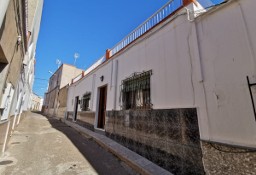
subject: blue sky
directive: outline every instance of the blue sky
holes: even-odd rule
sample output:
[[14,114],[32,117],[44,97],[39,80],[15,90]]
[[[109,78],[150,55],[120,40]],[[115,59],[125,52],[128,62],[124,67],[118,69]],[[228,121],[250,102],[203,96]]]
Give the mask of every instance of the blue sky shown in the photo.
[[169,1],[167,0],[128,0],[130,1],[111,0],[107,1],[103,0],[44,0],[44,5],[40,31],[37,45],[36,56],[36,67],[34,88],[34,92],[42,97],[47,87],[47,81],[39,79],[48,79],[51,75],[48,71],[54,72],[57,68],[56,59],[60,59],[63,63],[74,64],[74,53],[78,52],[80,55],[76,62],[76,66],[83,69],[87,68],[102,56],[104,55],[106,49],[111,48],[156,11]]
[[[36,94],[42,96],[46,90],[48,82],[47,81],[51,75],[48,71],[55,72],[58,67],[56,63],[56,59],[62,60],[61,62],[69,64],[74,64],[74,53],[79,52],[80,56],[75,63],[78,68],[86,69],[102,56],[104,55],[106,49],[111,48],[160,8],[170,0],[128,0],[130,1],[119,0],[44,0],[44,5],[40,32],[37,45],[36,58],[36,67],[34,88],[33,89]],[[199,0],[204,1],[205,5],[210,4],[208,0]],[[218,2],[222,0],[213,0]]]

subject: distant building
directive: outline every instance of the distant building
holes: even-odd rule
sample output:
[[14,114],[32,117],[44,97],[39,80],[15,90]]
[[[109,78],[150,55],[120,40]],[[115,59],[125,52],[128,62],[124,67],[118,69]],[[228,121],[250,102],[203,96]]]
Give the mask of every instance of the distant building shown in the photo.
[[42,109],[43,99],[39,96],[35,94],[32,95],[32,100],[30,108],[31,111],[41,111]]
[[255,32],[256,26],[254,13],[256,6],[256,0],[239,0],[217,1],[221,4],[212,5],[205,10],[196,0],[173,0],[162,8],[106,53],[104,61],[88,69],[83,77],[69,86],[67,98],[67,119],[99,133],[103,133],[107,136],[177,175],[194,174],[220,175],[225,174],[255,174],[256,146],[256,115],[255,111],[256,99],[255,85],[256,81],[256,37]]
[[24,116],[26,111],[29,110],[28,104],[31,103],[32,89],[34,78],[35,50],[39,31],[43,4],[43,0],[24,0],[20,1],[6,0],[1,0],[0,3],[0,121],[0,147],[4,153],[10,132],[19,122],[21,117]]
[[[77,76],[83,73],[83,69],[79,69],[72,65],[66,64],[62,64],[54,74],[50,77],[49,81],[48,90],[45,94],[44,101],[43,110],[44,114],[51,116],[55,116],[57,113],[59,107],[65,107],[66,105],[66,98],[63,99],[65,100],[64,102],[59,100],[60,99],[62,99],[59,93],[63,93],[63,88],[65,89],[66,86],[71,83],[72,79]],[[66,93],[65,93],[63,94],[68,94]]]

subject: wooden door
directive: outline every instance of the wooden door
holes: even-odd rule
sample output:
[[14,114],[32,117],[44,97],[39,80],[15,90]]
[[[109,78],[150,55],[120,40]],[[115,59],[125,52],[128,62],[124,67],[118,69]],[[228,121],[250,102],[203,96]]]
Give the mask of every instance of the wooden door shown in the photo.
[[99,91],[100,95],[99,93],[100,97],[99,95],[99,106],[98,110],[99,108],[98,115],[98,128],[104,129],[105,123],[106,107],[107,91],[107,86],[103,86],[105,87],[101,87]]
[[76,121],[77,119],[77,113],[79,101],[79,96],[77,96],[76,98],[75,96],[74,110],[73,120]]

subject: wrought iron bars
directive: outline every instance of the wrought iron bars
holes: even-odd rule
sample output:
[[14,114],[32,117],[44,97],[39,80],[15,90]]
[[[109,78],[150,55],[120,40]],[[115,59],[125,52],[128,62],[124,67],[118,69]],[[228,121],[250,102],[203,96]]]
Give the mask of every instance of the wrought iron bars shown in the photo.
[[150,78],[152,74],[152,70],[140,73],[134,73],[129,77],[122,81],[121,87],[120,98],[120,105],[122,109],[148,109],[152,108],[152,105],[150,95]]

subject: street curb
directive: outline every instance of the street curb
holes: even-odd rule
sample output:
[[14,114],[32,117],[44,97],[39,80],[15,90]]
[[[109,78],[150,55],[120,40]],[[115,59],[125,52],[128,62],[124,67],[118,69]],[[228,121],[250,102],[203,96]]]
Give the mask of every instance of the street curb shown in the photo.
[[83,135],[87,138],[91,138],[97,143],[104,148],[116,156],[123,161],[132,168],[139,173],[143,175],[173,175],[173,174],[164,169],[145,158],[132,151],[116,142],[109,138],[105,136],[92,131],[85,128],[72,122],[68,121],[64,119],[60,119],[62,122],[73,128]]

